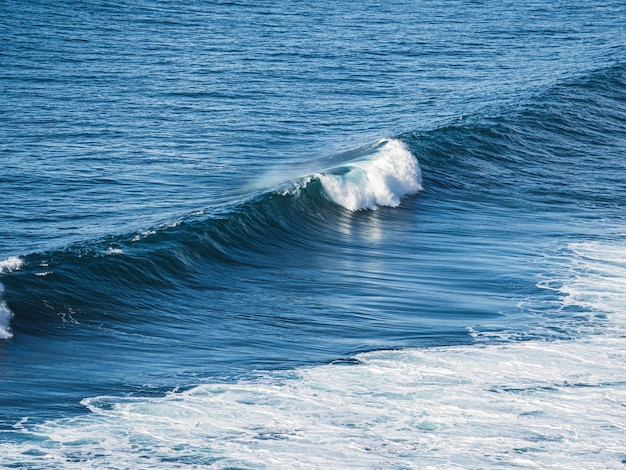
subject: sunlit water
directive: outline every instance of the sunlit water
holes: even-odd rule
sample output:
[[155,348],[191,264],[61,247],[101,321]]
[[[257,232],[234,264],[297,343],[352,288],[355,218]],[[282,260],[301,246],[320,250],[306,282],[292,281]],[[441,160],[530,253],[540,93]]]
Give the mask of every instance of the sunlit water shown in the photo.
[[3,97],[0,104],[0,466],[26,468],[624,468],[626,408],[626,210],[626,117],[625,6],[619,2],[508,2],[497,4],[407,2],[375,3],[248,4],[244,2],[99,4],[89,2],[10,2],[2,6],[0,72]]

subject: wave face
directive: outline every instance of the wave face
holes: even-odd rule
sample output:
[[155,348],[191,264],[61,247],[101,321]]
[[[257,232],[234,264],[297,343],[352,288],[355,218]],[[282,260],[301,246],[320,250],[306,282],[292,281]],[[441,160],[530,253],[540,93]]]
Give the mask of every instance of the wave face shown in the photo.
[[361,2],[358,7],[342,2],[206,2],[183,6],[137,0],[122,11],[115,5],[87,0],[80,3],[35,1],[2,5],[8,26],[3,32],[0,119],[0,466],[27,468],[474,468],[624,467],[623,436],[626,352],[623,345],[626,266],[626,73],[623,2],[504,2],[496,13],[489,3]]
[[[72,286],[73,292],[62,295],[80,304],[83,300],[104,295],[121,300],[133,293],[116,291],[129,285],[142,291],[169,288],[185,281],[198,269],[219,269],[230,264],[256,266],[257,260],[276,255],[274,250],[305,243],[320,244],[313,239],[319,235],[320,224],[332,233],[353,217],[345,209],[351,212],[387,206],[396,207],[403,198],[421,191],[421,174],[418,161],[400,140],[382,139],[374,144],[351,151],[343,162],[329,168],[283,182],[270,189],[266,188],[238,196],[235,200],[215,208],[209,207],[184,215],[178,219],[132,233],[117,235],[75,244],[61,250],[7,258],[0,266],[6,274],[23,268],[17,277],[7,281],[19,291],[20,283],[28,286],[28,298],[33,289],[49,289],[49,285],[57,285],[56,291],[61,292]],[[18,327],[29,327],[37,320],[26,313]],[[40,296],[50,302],[49,293]]]

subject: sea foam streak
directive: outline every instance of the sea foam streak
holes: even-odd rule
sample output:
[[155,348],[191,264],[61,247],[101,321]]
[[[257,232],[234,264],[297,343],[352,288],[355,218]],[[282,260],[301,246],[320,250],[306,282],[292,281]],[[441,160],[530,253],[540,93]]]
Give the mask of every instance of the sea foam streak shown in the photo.
[[422,190],[421,179],[421,171],[417,160],[401,141],[393,139],[384,139],[378,142],[376,151],[368,158],[363,160],[354,162],[342,168],[342,172],[323,172],[315,175],[320,181],[328,197],[334,202],[352,211],[367,209],[374,209],[379,206],[395,206],[399,205],[401,198],[407,195],[416,193]]
[[460,468],[497,467],[536,468],[557,467],[622,469],[626,456],[623,444],[626,419],[626,355],[623,292],[626,246],[584,242],[568,247],[568,260],[547,275],[560,285],[563,304],[598,313],[615,326],[609,334],[593,334],[576,341],[531,341],[515,343],[372,352],[358,355],[351,361],[284,372],[270,372],[264,377],[232,383],[206,384],[154,398],[95,397],[82,401],[90,413],[80,417],[48,422],[37,426],[16,425],[14,431],[27,437],[4,446],[0,463],[53,468],[148,468],[196,466],[215,468]]
[[[10,330],[10,319],[12,318],[13,314],[2,297],[4,290],[4,286],[0,282],[0,339],[9,339],[13,336]],[[0,262],[0,275],[6,272],[11,272],[19,269],[22,265],[22,260],[17,257],[10,257]]]
[[626,350],[622,340],[594,338],[584,342],[523,342],[506,346],[437,348],[433,349],[377,352],[357,356],[358,365],[331,365],[299,370],[292,378],[275,374],[266,378],[232,384],[204,385],[158,398],[131,399],[104,397],[84,400],[83,404],[93,413],[83,417],[48,423],[26,432],[18,444],[4,446],[0,463],[30,465],[42,468],[100,468],[159,468],[166,463],[172,469],[188,464],[218,468],[466,468],[517,466],[523,468],[570,467],[577,468],[623,468],[626,404]]

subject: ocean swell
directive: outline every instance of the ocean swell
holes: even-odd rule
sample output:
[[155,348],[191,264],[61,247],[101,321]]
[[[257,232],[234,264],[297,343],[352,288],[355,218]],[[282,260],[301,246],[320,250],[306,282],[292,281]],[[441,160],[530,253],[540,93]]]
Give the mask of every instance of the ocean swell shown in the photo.
[[16,332],[50,333],[49,323],[68,318],[69,311],[74,322],[99,322],[117,319],[127,321],[128,312],[143,311],[144,298],[159,298],[178,288],[187,289],[190,284],[210,282],[213,288],[233,288],[220,274],[225,266],[253,267],[274,265],[277,255],[297,246],[306,246],[309,250],[323,251],[328,241],[334,239],[350,211],[374,209],[380,206],[397,206],[403,197],[421,190],[421,170],[416,159],[400,140],[382,139],[376,143],[336,157],[332,166],[286,181],[280,185],[252,191],[222,206],[205,208],[138,232],[114,235],[98,240],[88,240],[54,252],[21,254],[26,269],[19,269],[23,262],[14,256],[0,264],[0,274],[15,273],[2,279],[11,295],[0,303],[0,339],[12,337],[9,326],[11,319]]

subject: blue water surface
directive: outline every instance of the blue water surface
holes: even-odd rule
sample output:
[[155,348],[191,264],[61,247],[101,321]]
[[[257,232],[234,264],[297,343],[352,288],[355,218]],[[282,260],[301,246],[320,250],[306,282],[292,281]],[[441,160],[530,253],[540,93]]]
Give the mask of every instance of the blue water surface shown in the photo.
[[[88,415],[83,399],[96,396],[159,396],[205,383],[238,383],[270,370],[293,370],[341,361],[369,351],[532,341],[572,340],[600,327],[580,306],[554,307],[562,293],[540,283],[550,266],[545,260],[573,242],[624,241],[626,171],[626,6],[620,1],[393,2],[156,2],[42,1],[5,1],[0,7],[0,281],[2,286],[0,316],[7,338],[0,341],[0,437],[8,444],[28,439],[13,431],[26,417],[33,424]],[[381,187],[400,204],[377,201],[353,208],[346,200],[376,193]],[[403,158],[415,159],[419,173],[388,166]],[[344,193],[332,194],[329,181],[338,181]]]

